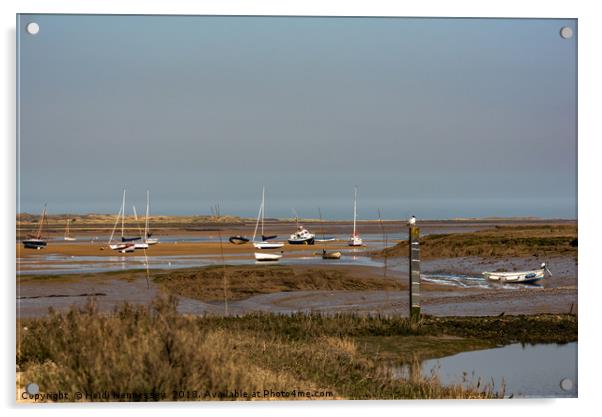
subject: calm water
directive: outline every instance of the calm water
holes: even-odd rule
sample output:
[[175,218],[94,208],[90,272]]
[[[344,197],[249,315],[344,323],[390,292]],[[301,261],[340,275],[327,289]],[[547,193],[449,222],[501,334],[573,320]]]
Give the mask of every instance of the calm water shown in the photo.
[[[424,361],[422,365],[423,374],[430,375],[433,371],[438,374],[442,384],[469,383],[481,378],[481,386],[492,383],[496,392],[505,382],[505,395],[517,397],[577,397],[577,342],[560,345],[556,344],[546,344],[528,345],[514,344],[503,347],[462,353],[440,359]],[[561,389],[561,381],[566,378],[572,380],[572,387],[567,390]]]

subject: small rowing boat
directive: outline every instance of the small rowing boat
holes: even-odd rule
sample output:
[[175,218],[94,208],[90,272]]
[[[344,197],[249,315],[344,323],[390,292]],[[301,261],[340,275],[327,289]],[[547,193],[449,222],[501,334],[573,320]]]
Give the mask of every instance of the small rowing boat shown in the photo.
[[340,259],[342,255],[341,252],[335,251],[337,252],[329,252],[325,250],[323,250],[322,255],[321,253],[322,259],[331,260],[336,260]]
[[256,261],[261,262],[275,262],[281,259],[283,255],[279,254],[265,253],[260,253],[256,252],[254,253]]
[[539,269],[527,271],[501,272],[483,272],[484,277],[491,281],[505,283],[532,283],[545,278],[545,274],[546,270],[551,276],[552,274],[547,267],[546,263],[542,263]]
[[240,235],[235,235],[237,236],[232,236],[229,238],[229,242],[233,244],[239,245],[244,244],[249,242],[249,239],[245,237]]

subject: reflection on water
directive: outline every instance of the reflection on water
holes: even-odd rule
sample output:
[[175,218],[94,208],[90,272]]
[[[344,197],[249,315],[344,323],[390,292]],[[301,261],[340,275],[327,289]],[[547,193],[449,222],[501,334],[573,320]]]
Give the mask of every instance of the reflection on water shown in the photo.
[[[187,268],[208,266],[221,264],[222,260],[214,255],[147,256],[147,257],[134,255],[126,256],[79,256],[75,257],[59,255],[37,255],[26,258],[18,258],[17,274],[40,275],[105,272],[123,270],[145,269],[148,261],[148,268],[153,269]],[[375,261],[370,257],[354,255],[353,251],[346,252],[340,260],[325,260],[318,256],[314,255],[314,250],[296,252],[296,257],[284,257],[277,263],[283,265],[325,265],[330,264],[345,265],[382,266],[381,262]],[[228,265],[248,265],[255,264],[255,260],[252,254],[224,255],[225,261]]]
[[[443,385],[456,384],[463,384],[467,386],[475,382],[480,378],[481,386],[488,383],[497,392],[505,385],[505,397],[577,397],[577,342],[560,345],[556,344],[546,344],[528,345],[514,344],[498,348],[466,352],[435,360],[428,360],[422,363],[422,372],[426,376],[436,373]],[[407,375],[408,369],[396,369],[402,376]],[[561,382],[565,379],[569,379],[572,384],[564,384],[561,388]]]

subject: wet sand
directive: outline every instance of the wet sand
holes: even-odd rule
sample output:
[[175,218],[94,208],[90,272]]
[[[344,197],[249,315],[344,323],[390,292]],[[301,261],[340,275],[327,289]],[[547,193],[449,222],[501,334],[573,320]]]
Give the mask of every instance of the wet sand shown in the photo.
[[[17,243],[18,295],[19,316],[26,317],[46,315],[49,307],[65,311],[73,304],[82,305],[93,295],[101,309],[108,310],[123,302],[148,304],[162,291],[152,280],[152,276],[162,268],[172,270],[179,268],[221,264],[223,250],[225,262],[235,265],[254,264],[253,252],[257,251],[252,244],[234,245],[228,242],[228,236],[239,234],[251,237],[254,223],[205,224],[179,228],[158,228],[154,236],[164,240],[145,251],[123,254],[107,249],[105,237],[97,231],[76,231],[77,242],[62,241],[61,230],[54,230],[55,237],[44,250],[27,250]],[[495,315],[502,314],[564,313],[577,310],[577,263],[575,258],[559,256],[547,259],[523,256],[495,258],[467,257],[425,260],[422,264],[423,281],[422,286],[423,313],[436,315]],[[246,299],[228,302],[229,314],[241,314],[258,311],[284,313],[300,311],[319,311],[324,313],[353,312],[360,314],[384,314],[407,315],[407,291],[296,291],[256,295]],[[351,228],[350,222],[305,223],[314,233],[340,237],[338,241],[311,245],[288,245],[271,253],[283,251],[284,257],[280,263],[302,271],[305,267],[338,269],[354,275],[383,277],[385,260],[365,256],[366,248],[350,249],[344,240]],[[466,221],[434,221],[421,223],[422,234],[445,233],[463,233],[491,228],[497,225],[575,224],[569,221],[503,220],[470,220]],[[482,271],[503,268],[514,270],[534,269],[545,260],[554,274],[538,286],[491,285],[482,278]],[[205,302],[181,297],[179,310],[187,314],[224,314],[224,302]],[[380,225],[376,222],[360,222],[360,229],[369,248],[384,247]],[[407,288],[407,260],[404,256],[387,259],[387,277],[400,281]],[[288,221],[269,221],[264,233],[280,235],[277,241],[284,241],[294,229],[296,223]],[[392,245],[405,236],[406,228],[404,222],[385,222],[388,238],[387,244]],[[343,251],[343,258],[339,261],[324,261],[316,255],[324,248]],[[148,261],[151,279],[147,288],[146,271]],[[200,239],[204,241],[190,241],[185,239]],[[37,277],[26,274],[39,273]]]
[[[20,283],[17,304],[19,317],[33,317],[46,315],[49,307],[63,311],[73,305],[82,306],[87,302],[91,294],[101,294],[94,297],[100,309],[106,311],[124,302],[146,304],[150,303],[161,291],[160,287],[152,281],[152,270],[148,288],[145,271],[132,272],[63,276],[59,278],[37,279],[30,277],[22,279]],[[567,286],[552,288],[524,287],[480,289],[451,287],[424,282],[422,286],[423,313],[441,316],[481,316],[507,314],[562,313],[577,312],[577,286]],[[228,302],[228,313],[237,315],[253,312],[267,312],[287,314],[295,312],[317,312],[332,314],[341,312],[365,314],[408,315],[408,295],[406,290],[396,291],[308,291],[280,292],[253,296],[243,300]],[[204,302],[179,296],[179,311],[184,314],[225,314],[224,302]],[[321,268],[338,269],[359,276],[382,276],[382,268],[346,266],[325,266]],[[396,272],[389,277],[407,284],[407,274]],[[313,269],[321,267],[313,265]]]

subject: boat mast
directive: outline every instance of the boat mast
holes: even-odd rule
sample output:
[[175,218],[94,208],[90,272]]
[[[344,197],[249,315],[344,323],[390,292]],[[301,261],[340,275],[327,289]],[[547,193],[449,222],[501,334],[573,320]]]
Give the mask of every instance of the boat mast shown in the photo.
[[[263,197],[262,198],[262,202],[260,206],[259,210],[255,227],[253,236],[252,241],[255,242],[255,240],[259,224],[263,211]],[[263,196],[263,192],[262,195]]]
[[42,234],[43,226],[46,216],[46,207],[47,205],[45,203],[41,216],[40,223],[36,237],[36,239],[40,239],[42,238]]
[[356,235],[356,224],[357,206],[357,186],[355,186],[354,205],[354,213],[353,232],[353,237],[357,236]]
[[65,233],[65,238],[69,237],[69,230],[70,218],[68,218],[67,221]]
[[149,221],[150,199],[149,190],[147,190],[147,199],[146,214],[144,232],[144,240],[142,241],[146,241],[147,237],[148,237]]
[[261,222],[261,231],[262,239],[263,241],[264,231],[264,227],[265,207],[265,186],[263,186],[262,189],[262,203]]
[[121,226],[121,236],[123,239],[124,235],[124,229],[125,211],[125,202],[126,194],[126,190],[124,187],[123,194],[122,202],[122,206],[121,213],[122,211]]

